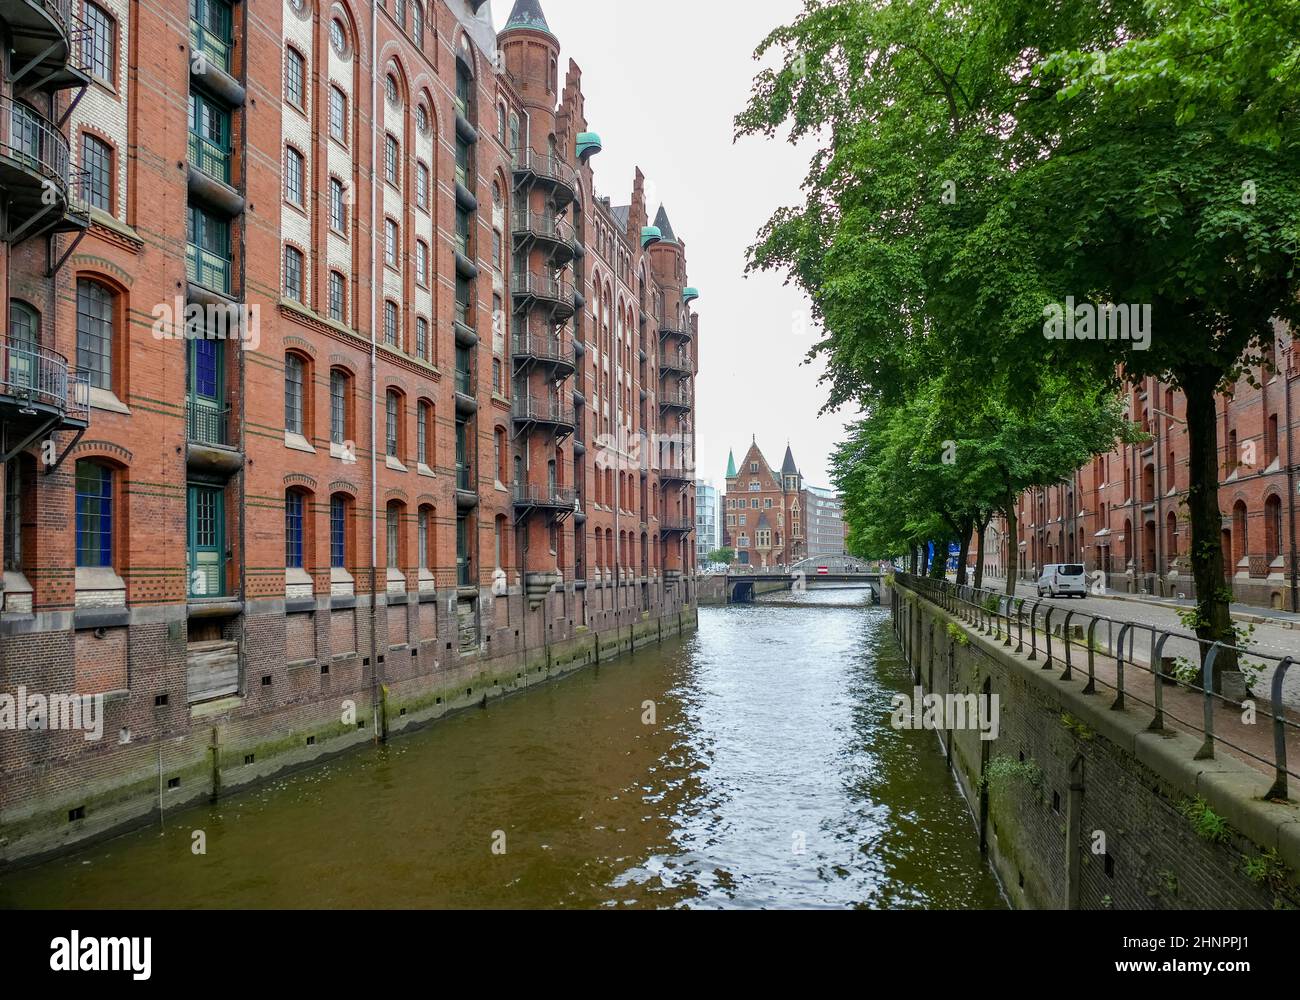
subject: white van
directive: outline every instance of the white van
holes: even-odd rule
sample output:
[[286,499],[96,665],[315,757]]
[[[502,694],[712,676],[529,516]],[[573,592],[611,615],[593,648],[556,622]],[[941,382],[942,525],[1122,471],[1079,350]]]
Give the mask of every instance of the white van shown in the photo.
[[1084,566],[1080,564],[1050,564],[1045,566],[1037,582],[1037,595],[1053,597],[1070,596],[1087,597],[1087,586]]

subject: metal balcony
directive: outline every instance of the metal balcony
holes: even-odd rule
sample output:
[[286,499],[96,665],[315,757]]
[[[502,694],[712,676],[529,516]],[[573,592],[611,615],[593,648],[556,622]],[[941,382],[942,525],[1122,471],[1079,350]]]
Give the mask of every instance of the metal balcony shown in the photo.
[[570,487],[516,483],[513,488],[513,503],[518,511],[537,510],[547,510],[565,514],[573,513],[578,508],[577,491]]
[[194,54],[200,54],[207,64],[227,73],[231,72],[231,54],[233,43],[221,37],[192,19],[190,25],[190,40],[192,61]]
[[517,307],[528,309],[538,306],[549,309],[551,316],[557,321],[565,320],[572,316],[576,310],[573,285],[564,279],[529,273],[513,275],[511,288]]
[[693,401],[690,393],[683,390],[677,391],[667,391],[660,396],[659,401],[660,412],[664,413],[670,410],[690,410],[693,406]]
[[568,264],[577,256],[577,240],[569,223],[552,215],[535,213],[523,213],[516,217],[513,227],[515,250],[521,252],[534,245],[542,247],[553,266],[559,267]]
[[0,97],[0,186],[9,196],[8,225],[4,238],[13,243],[55,229],[82,228],[71,182],[69,142],[56,125],[38,111],[9,97]]
[[47,431],[62,428],[86,428],[89,423],[89,382],[86,374],[74,371],[65,357],[55,351],[26,342],[5,337],[0,339],[0,420],[15,429],[6,436],[11,443],[22,439],[24,429]]
[[187,246],[187,280],[193,284],[225,296],[231,296],[233,265],[231,261],[215,253],[204,249],[190,242]]
[[688,519],[675,517],[665,517],[660,519],[659,525],[661,533],[667,534],[676,533],[689,533],[695,531],[695,526],[693,522]]
[[694,374],[694,363],[691,357],[684,353],[673,354],[665,352],[659,359],[660,377],[671,374],[684,377],[688,377]]
[[578,175],[576,169],[556,155],[542,153],[529,149],[516,151],[513,167],[516,185],[530,186],[536,184],[543,184],[551,190],[553,202],[560,208],[565,207],[575,199],[578,182]]
[[84,23],[76,14],[73,0],[9,0],[0,4],[0,19],[7,27],[12,50],[10,62],[11,78],[7,81],[16,89],[34,89],[53,90],[86,85],[90,81],[85,72],[84,43],[87,32]]
[[576,430],[576,417],[574,407],[559,400],[547,400],[529,396],[520,396],[515,399],[512,408],[513,421],[524,429],[534,425],[549,428],[564,436],[570,435]]
[[576,369],[576,361],[572,341],[566,341],[563,337],[524,332],[516,334],[513,338],[512,353],[517,366],[535,365],[545,367],[554,373],[556,378],[564,378],[572,374]]
[[693,333],[690,328],[680,329],[666,325],[661,327],[660,332],[660,337],[661,341],[665,341],[671,337],[679,338],[683,343],[688,342],[692,339]]

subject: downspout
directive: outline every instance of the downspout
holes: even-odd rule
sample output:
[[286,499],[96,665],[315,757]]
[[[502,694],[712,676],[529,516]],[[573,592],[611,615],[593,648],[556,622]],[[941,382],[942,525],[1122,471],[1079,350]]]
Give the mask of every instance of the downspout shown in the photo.
[[371,410],[370,417],[370,570],[372,583],[370,645],[372,708],[376,743],[385,739],[386,724],[381,718],[380,668],[376,636],[379,589],[377,574],[377,507],[378,497],[377,474],[377,350],[376,327],[377,322],[378,266],[375,218],[378,210],[377,196],[378,100],[378,4],[372,4],[371,38],[372,42],[370,91],[371,97],[372,144],[370,162],[370,273],[372,285],[370,297],[370,344],[369,353]]
[[[1287,426],[1287,471],[1290,543],[1291,611],[1300,611],[1300,568],[1297,564],[1296,485],[1296,470],[1293,441],[1295,431],[1292,407],[1292,384],[1294,380],[1289,370],[1284,376],[1285,409]],[[1295,366],[1298,344],[1297,339],[1293,337],[1291,348],[1291,367]]]

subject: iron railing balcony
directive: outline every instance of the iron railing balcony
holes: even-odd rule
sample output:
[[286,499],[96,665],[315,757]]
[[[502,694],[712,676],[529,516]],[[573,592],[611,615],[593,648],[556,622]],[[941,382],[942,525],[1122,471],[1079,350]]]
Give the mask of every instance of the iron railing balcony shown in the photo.
[[540,399],[532,396],[517,396],[512,407],[512,414],[514,421],[522,423],[535,423],[551,425],[572,432],[576,427],[575,408],[571,405],[559,400]]
[[518,244],[525,244],[530,241],[539,241],[549,245],[551,259],[558,262],[569,263],[577,254],[577,241],[572,227],[568,222],[549,213],[522,213],[516,216],[513,226],[513,234]]
[[683,342],[691,340],[693,333],[689,326],[681,329],[666,324],[661,326],[660,333],[661,340],[665,340],[669,337],[675,337],[680,338]]
[[683,390],[676,391],[666,391],[658,398],[661,411],[674,408],[688,410],[693,407],[693,401],[690,392]]
[[662,517],[659,523],[660,531],[666,533],[688,533],[695,530],[695,525],[690,519],[678,517]]
[[474,470],[471,466],[463,464],[458,464],[456,468],[456,487],[458,491],[468,493],[477,491],[477,484],[475,480]]
[[466,558],[458,557],[457,562],[457,576],[458,586],[463,587],[471,587],[476,585],[472,564]]
[[515,506],[521,508],[542,508],[567,511],[574,511],[577,506],[577,493],[574,488],[556,485],[540,485],[528,483],[516,483],[513,487],[513,501]]
[[232,261],[190,242],[187,246],[187,279],[192,283],[227,296],[231,295],[233,265]]
[[661,483],[676,482],[694,482],[695,479],[694,470],[676,466],[671,466],[656,470]]
[[682,352],[675,354],[666,352],[659,358],[659,367],[661,377],[667,374],[672,374],[682,376],[689,376],[694,374],[694,362],[690,356]]
[[14,234],[41,223],[39,232],[60,221],[67,210],[70,193],[70,160],[69,141],[55,123],[36,110],[9,97],[0,97],[0,186],[9,196],[9,231]]
[[575,308],[573,284],[562,278],[547,276],[527,272],[512,276],[512,293],[516,299],[523,301],[538,300],[550,304],[556,314],[571,315]]
[[544,334],[523,332],[515,334],[513,338],[513,355],[516,361],[525,361],[546,364],[572,372],[576,367],[575,353],[572,342],[558,336],[549,336]]
[[522,149],[515,152],[513,170],[516,177],[532,182],[541,182],[552,188],[556,202],[561,205],[566,205],[575,199],[578,183],[578,174],[576,169],[557,155],[544,153],[529,149]]
[[10,337],[0,337],[0,410],[7,419],[16,415],[35,418],[43,414],[48,417],[59,418],[63,426],[85,427],[89,421],[89,379],[87,374],[75,371],[64,356],[52,350]]
[[73,0],[9,0],[0,4],[0,22],[7,26],[13,54],[10,61],[13,72],[22,72],[18,78],[9,81],[16,90],[34,86],[49,90],[84,84],[87,80],[84,52],[87,29],[82,19],[77,15]]
[[232,152],[219,146],[191,130],[188,139],[188,154],[190,164],[206,175],[227,185],[231,183],[231,172]]
[[475,396],[475,381],[472,369],[465,369],[457,367],[455,371],[455,391],[463,395],[470,396]]
[[187,402],[187,437],[189,442],[204,445],[223,447],[229,447],[231,443],[230,428],[231,408],[208,406],[190,398]]
[[193,53],[200,53],[210,64],[227,73],[231,71],[231,54],[233,42],[220,36],[201,25],[197,21],[191,20],[190,26],[191,59],[193,63]]

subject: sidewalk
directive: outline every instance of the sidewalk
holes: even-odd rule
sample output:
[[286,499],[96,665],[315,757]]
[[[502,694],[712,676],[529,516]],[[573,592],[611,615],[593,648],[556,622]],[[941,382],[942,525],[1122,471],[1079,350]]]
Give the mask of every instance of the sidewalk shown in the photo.
[[[1234,620],[1249,624],[1268,624],[1285,629],[1300,630],[1300,614],[1238,603],[1229,606]],[[1159,606],[1176,609],[1195,607],[1195,602],[1191,599],[1164,598],[1143,594],[1134,594],[1108,589],[1103,593],[1089,593],[1088,597]],[[1035,586],[1031,581],[1018,581],[1017,595],[1035,596]],[[985,576],[986,590],[990,580],[996,580],[1000,587],[1005,585],[1005,578]]]

